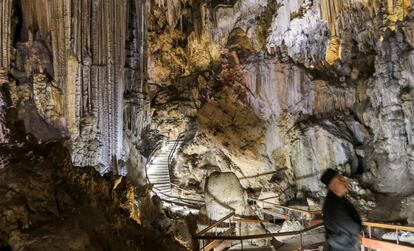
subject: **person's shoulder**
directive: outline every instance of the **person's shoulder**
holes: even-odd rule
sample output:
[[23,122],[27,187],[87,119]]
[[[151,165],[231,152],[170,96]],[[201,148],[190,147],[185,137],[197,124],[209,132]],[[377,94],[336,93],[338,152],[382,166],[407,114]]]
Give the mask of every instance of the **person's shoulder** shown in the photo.
[[341,207],[342,203],[341,204],[340,198],[339,198],[334,194],[332,192],[328,192],[328,193],[325,199],[323,207],[324,210],[334,209],[338,209],[336,208]]
[[325,201],[335,201],[339,199],[333,192],[329,191],[328,191],[326,196]]

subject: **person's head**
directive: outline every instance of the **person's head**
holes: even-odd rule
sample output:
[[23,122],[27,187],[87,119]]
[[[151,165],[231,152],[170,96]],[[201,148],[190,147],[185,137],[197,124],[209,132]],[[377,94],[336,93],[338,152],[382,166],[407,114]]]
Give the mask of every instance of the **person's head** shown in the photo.
[[344,196],[348,191],[348,183],[345,177],[341,174],[334,170],[330,168],[328,168],[323,174],[321,177],[321,182],[325,184],[328,188],[331,191],[340,197]]

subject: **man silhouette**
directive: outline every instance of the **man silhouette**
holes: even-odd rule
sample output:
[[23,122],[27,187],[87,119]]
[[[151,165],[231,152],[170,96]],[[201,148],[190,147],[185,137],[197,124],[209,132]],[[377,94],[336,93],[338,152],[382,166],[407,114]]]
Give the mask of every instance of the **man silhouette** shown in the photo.
[[362,228],[360,216],[354,207],[345,197],[348,192],[348,183],[345,177],[336,171],[330,168],[328,168],[321,177],[321,182],[325,184],[329,190],[326,197],[323,207],[323,218],[326,231],[326,242],[323,250],[336,251],[353,251],[360,250],[359,234]]

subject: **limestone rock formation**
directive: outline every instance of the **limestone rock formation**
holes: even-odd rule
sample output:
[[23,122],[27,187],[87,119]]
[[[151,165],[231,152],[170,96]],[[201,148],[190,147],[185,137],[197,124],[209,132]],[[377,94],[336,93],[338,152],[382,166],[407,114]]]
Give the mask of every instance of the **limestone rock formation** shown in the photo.
[[247,209],[247,198],[241,186],[239,181],[236,176],[232,173],[228,172],[229,173],[213,173],[207,178],[205,190],[205,195],[207,215],[210,219],[214,220],[218,220],[233,212],[239,215],[244,215]]
[[[138,192],[126,178],[109,174],[103,177],[91,167],[81,168],[71,165],[71,159],[64,148],[58,143],[53,143],[45,145],[32,145],[27,142],[18,147],[7,145],[1,145],[1,157],[6,156],[10,163],[0,170],[0,191],[4,195],[0,201],[0,247],[8,247],[14,250],[123,250],[186,250],[175,240],[173,235],[166,238],[162,232],[151,227],[151,217],[144,208],[150,205],[146,200],[143,191]],[[150,212],[155,215],[157,210],[154,204]],[[157,221],[161,219],[158,214]]]
[[[316,205],[327,192],[317,179],[327,167],[335,167],[350,178],[351,200],[360,207],[364,217],[413,222],[414,161],[414,8],[409,0],[162,0],[0,0],[0,182],[0,190],[7,192],[6,201],[0,201],[5,213],[0,220],[0,244],[20,248],[44,247],[54,241],[68,243],[65,249],[108,249],[140,250],[141,230],[177,233],[186,240],[191,232],[170,225],[187,226],[179,220],[169,220],[149,198],[144,171],[147,159],[161,142],[182,137],[183,143],[171,163],[171,180],[177,187],[201,194],[206,192],[207,212],[218,206],[212,196],[222,196],[212,182],[232,191],[237,200],[225,202],[242,214],[248,208],[246,197],[268,199],[276,203],[304,202],[311,197]],[[141,228],[128,217],[138,212],[125,205],[131,184],[113,175],[127,176],[144,198],[139,199],[142,229],[130,236],[130,231]],[[69,155],[60,155],[62,163],[45,153],[51,143],[67,148]],[[43,243],[35,234],[35,225],[48,239]],[[207,213],[215,221],[226,214],[225,210],[218,213]],[[99,241],[107,238],[115,242],[109,243]]]
[[[13,106],[28,110],[20,113],[32,113],[31,119],[35,119],[49,128],[51,135],[36,132],[40,129],[28,126],[27,131],[42,141],[69,137],[71,141],[71,155],[74,164],[80,166],[94,166],[102,173],[114,170],[123,175],[127,174],[127,167],[143,165],[144,160],[139,151],[141,133],[148,123],[148,103],[145,95],[146,91],[145,34],[145,1],[122,1],[118,2],[104,1],[68,1],[64,2],[51,0],[29,1],[7,1],[0,2],[1,16],[1,60],[0,68],[10,77],[7,81],[13,97]],[[139,179],[139,175],[131,171],[136,168],[130,168],[131,174],[135,179]],[[124,135],[131,140],[124,141]],[[19,92],[25,90],[25,94]]]
[[[191,108],[191,112],[167,103],[152,102],[152,110],[168,110],[168,112],[154,112],[153,128],[162,127],[161,135],[170,137],[186,130],[191,121],[197,121],[198,129],[193,140],[185,145],[174,163],[175,182],[184,188],[202,192],[207,176],[215,171],[233,171],[251,197],[270,197],[280,202],[303,198],[303,194],[320,198],[325,192],[317,178],[326,167],[334,167],[352,177],[352,194],[366,212],[375,206],[382,207],[382,202],[376,202],[376,193],[406,197],[414,192],[414,177],[412,173],[412,100],[413,96],[412,37],[412,10],[410,1],[380,1],[288,0],[240,1],[175,1],[171,4],[160,1],[152,6],[149,22],[149,79],[153,79],[157,87],[153,88],[156,102],[163,94],[163,100],[183,100]],[[195,51],[200,59],[194,62]],[[395,211],[401,210],[395,204]]]

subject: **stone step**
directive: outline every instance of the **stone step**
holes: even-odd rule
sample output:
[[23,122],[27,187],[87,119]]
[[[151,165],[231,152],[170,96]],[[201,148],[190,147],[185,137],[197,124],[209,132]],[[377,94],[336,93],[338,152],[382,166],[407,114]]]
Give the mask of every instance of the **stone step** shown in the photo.
[[161,188],[166,188],[170,189],[171,187],[169,183],[167,184],[158,184],[153,186],[157,188],[163,187]]
[[163,182],[170,183],[170,179],[167,175],[167,177],[162,177],[162,176],[160,177],[149,177],[150,182],[153,184],[159,182]]
[[169,170],[168,169],[164,169],[160,168],[161,169],[150,169],[146,172],[149,173],[153,174],[164,173],[169,174]]
[[164,183],[162,182],[166,183],[169,183],[169,178],[164,178],[166,179],[162,178],[157,178],[153,179],[150,179],[150,182],[153,184]]
[[149,178],[154,177],[152,178],[166,177],[170,177],[169,173],[157,173],[159,172],[155,173],[149,174],[148,175]]
[[151,167],[153,168],[148,168],[148,171],[152,171],[150,172],[157,171],[164,171],[168,172],[169,170],[169,169],[165,167],[166,168],[162,167]]
[[169,184],[170,186],[170,181],[169,177],[154,177],[152,180],[149,176],[150,181],[152,184],[159,183],[164,182],[162,183]]
[[148,177],[157,176],[162,175],[170,177],[168,176],[170,176],[169,172],[162,171],[159,171],[155,172],[147,172]]
[[166,159],[156,159],[151,162],[152,163],[168,163],[168,160]]
[[158,166],[156,167],[160,166],[164,167],[164,166],[168,167],[168,162],[162,163],[157,162],[153,162],[148,166],[151,167]]
[[169,184],[169,179],[167,178],[163,179],[159,178],[161,179],[154,179],[150,180],[151,184],[155,184],[154,185],[156,184],[163,183]]
[[153,184],[162,182],[169,183],[170,183],[170,181],[169,177],[157,177],[159,178],[155,178],[151,179],[150,177],[150,182]]
[[154,173],[161,172],[165,172],[169,173],[169,169],[167,168],[151,168],[147,170],[147,172]]
[[163,157],[161,158],[156,158],[152,161],[155,162],[168,162],[168,158]]
[[147,173],[157,173],[162,172],[169,173],[169,169],[167,168],[150,168],[152,169],[147,169]]
[[169,186],[170,182],[169,179],[159,179],[157,180],[150,180],[150,182],[152,185],[161,184],[161,183],[164,184],[168,184]]
[[162,173],[164,172],[158,172],[149,174],[148,175],[149,178],[154,177],[154,178],[165,177],[170,177],[169,173],[167,172]]
[[161,175],[170,176],[170,173],[167,171],[157,170],[159,171],[148,171],[147,173],[148,177],[157,176]]
[[169,165],[167,161],[156,161],[152,163],[150,164],[152,165],[165,166],[169,167],[167,166]]

